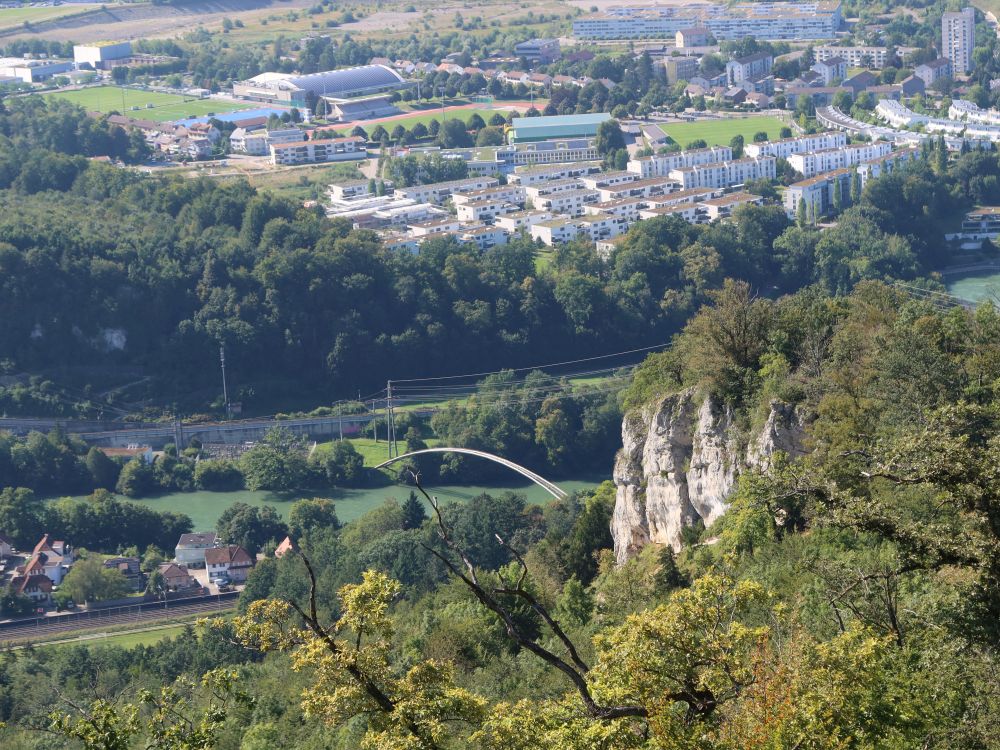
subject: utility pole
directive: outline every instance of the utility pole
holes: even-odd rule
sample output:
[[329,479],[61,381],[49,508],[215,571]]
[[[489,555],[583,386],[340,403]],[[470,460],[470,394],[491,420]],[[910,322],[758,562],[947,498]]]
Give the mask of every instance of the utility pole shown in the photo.
[[343,439],[343,426],[342,413],[343,403],[338,401],[338,419],[339,435],[339,439],[342,443]]
[[[394,424],[394,417],[392,405],[392,389],[391,380],[387,380],[387,387],[386,411],[387,421],[387,431],[388,457],[391,458],[396,447]],[[398,450],[395,454],[398,455]]]
[[225,354],[224,345],[220,345],[220,362],[224,393],[224,400],[226,415],[227,420],[230,415],[230,409],[226,376],[225,369]]

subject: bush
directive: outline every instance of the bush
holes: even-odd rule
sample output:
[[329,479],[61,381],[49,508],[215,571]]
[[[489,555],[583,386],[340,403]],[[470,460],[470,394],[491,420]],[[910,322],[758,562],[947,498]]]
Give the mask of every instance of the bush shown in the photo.
[[244,478],[242,473],[233,461],[221,459],[200,460],[196,465],[194,472],[194,482],[198,489],[210,491],[230,491],[244,489]]

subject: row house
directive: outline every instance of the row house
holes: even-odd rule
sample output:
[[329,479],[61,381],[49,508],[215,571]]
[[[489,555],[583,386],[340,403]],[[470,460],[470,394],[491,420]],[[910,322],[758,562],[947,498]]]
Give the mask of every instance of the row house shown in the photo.
[[466,222],[473,222],[477,223],[492,222],[497,216],[519,210],[518,206],[498,198],[470,201],[456,205],[456,214],[459,220]]
[[798,172],[807,178],[820,173],[853,166],[890,153],[892,149],[891,143],[883,141],[878,141],[870,143],[858,143],[835,149],[827,149],[811,153],[795,154],[788,158],[789,164]]
[[586,235],[593,242],[608,239],[626,233],[631,223],[626,217],[602,213],[584,215],[578,219],[581,233]]
[[394,194],[400,197],[411,199],[419,203],[429,203],[442,204],[451,197],[453,193],[485,189],[499,186],[499,179],[483,176],[464,179],[421,185],[417,185],[396,189]]
[[793,154],[809,152],[846,146],[847,140],[846,134],[834,131],[758,143],[747,144],[744,149],[744,154],[749,157],[755,157],[770,156],[788,159]]
[[541,222],[550,220],[554,218],[554,214],[550,211],[536,210],[527,210],[509,213],[498,216],[494,223],[495,226],[504,230],[511,234],[524,231],[529,231],[535,225]]
[[751,180],[776,178],[776,158],[772,156],[751,157],[718,164],[711,164],[673,170],[670,174],[671,179],[679,183],[682,189],[689,189],[702,187],[722,188],[745,183]]
[[521,205],[525,203],[527,195],[524,187],[516,185],[499,185],[490,188],[456,191],[452,195],[452,201],[456,207],[464,203],[487,200],[498,200]]
[[535,208],[547,211],[557,215],[575,217],[584,214],[584,204],[597,202],[600,197],[599,191],[584,189],[574,191],[564,192],[540,197],[535,204]]
[[575,178],[601,172],[601,165],[597,162],[584,163],[544,165],[517,167],[513,173],[508,176],[508,183],[526,186],[538,184],[552,180]]
[[705,164],[729,161],[733,158],[732,148],[728,146],[717,146],[700,149],[695,149],[665,154],[659,154],[643,157],[638,157],[629,161],[627,165],[627,171],[635,173],[641,178],[661,177],[669,175],[672,170],[685,167],[691,167]]

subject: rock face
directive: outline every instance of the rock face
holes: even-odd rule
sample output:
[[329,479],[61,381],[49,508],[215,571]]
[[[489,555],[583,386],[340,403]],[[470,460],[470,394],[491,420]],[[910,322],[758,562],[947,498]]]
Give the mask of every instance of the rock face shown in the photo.
[[733,411],[716,403],[710,398],[699,397],[693,388],[667,397],[625,417],[622,430],[623,446],[614,466],[614,480],[617,487],[616,504],[612,520],[612,531],[617,559],[621,564],[649,543],[670,544],[676,551],[681,547],[681,530],[700,519],[708,526],[724,513],[740,472],[749,467],[767,469],[774,452],[783,451],[793,457],[803,454],[804,427],[794,405],[776,401],[771,403],[768,417],[762,429],[751,437],[746,448],[739,443]]

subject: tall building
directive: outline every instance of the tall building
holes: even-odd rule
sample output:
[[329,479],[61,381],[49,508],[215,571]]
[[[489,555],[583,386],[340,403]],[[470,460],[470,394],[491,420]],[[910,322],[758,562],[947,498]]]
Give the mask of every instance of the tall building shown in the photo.
[[975,25],[974,8],[967,7],[958,12],[945,12],[942,17],[942,45],[941,52],[942,56],[951,60],[953,74],[964,74],[970,72],[972,65],[972,53],[974,46]]

